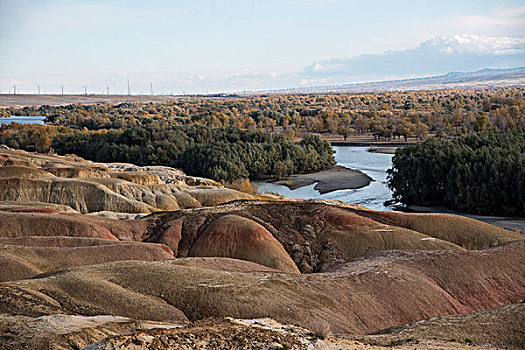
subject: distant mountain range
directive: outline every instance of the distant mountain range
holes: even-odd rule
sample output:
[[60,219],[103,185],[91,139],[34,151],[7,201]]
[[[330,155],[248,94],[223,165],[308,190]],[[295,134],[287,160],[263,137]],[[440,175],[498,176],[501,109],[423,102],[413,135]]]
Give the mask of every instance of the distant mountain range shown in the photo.
[[498,86],[519,85],[524,83],[523,74],[525,63],[525,37],[488,37],[466,34],[459,34],[451,36],[438,36],[422,42],[411,48],[373,53],[360,54],[352,57],[333,57],[316,61],[297,72],[265,81],[260,81],[259,85],[267,85],[295,87],[290,91],[370,91],[424,89],[463,88],[482,88]]
[[264,91],[266,93],[305,93],[328,92],[377,92],[390,91],[413,90],[426,90],[458,88],[463,89],[473,89],[490,88],[514,86],[525,87],[525,66],[521,67],[502,69],[493,69],[487,68],[470,72],[450,72],[442,75],[426,77],[395,80],[389,80],[374,82],[359,83],[335,85],[326,85],[294,88]]
[[[487,68],[471,72],[450,72],[441,76],[437,76],[436,78],[451,78],[455,77],[476,76],[485,76],[489,75],[491,76],[495,74],[503,73],[524,72],[525,70],[525,66],[521,67],[502,69],[493,69]],[[423,79],[428,79],[427,77]]]

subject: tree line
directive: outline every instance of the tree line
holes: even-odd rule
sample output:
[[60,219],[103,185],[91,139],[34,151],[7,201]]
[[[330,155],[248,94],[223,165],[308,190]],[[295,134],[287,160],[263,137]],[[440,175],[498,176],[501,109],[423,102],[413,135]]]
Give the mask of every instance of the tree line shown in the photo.
[[163,126],[203,125],[212,129],[229,127],[281,134],[291,140],[306,133],[340,135],[344,138],[367,133],[383,139],[404,138],[424,139],[430,134],[440,137],[453,137],[491,129],[507,130],[514,128],[525,128],[525,101],[523,88],[501,88],[482,90],[442,90],[349,94],[303,94],[236,96],[216,98],[208,97],[181,97],[173,101],[162,103],[123,103],[116,105],[107,104],[29,107],[16,107],[0,110],[0,116],[16,115],[42,115],[47,117],[46,124],[92,130],[107,130],[156,125]]
[[126,162],[142,165],[165,165],[182,169],[186,174],[210,178],[230,183],[243,178],[259,179],[264,178],[282,178],[295,173],[304,173],[324,170],[335,162],[330,144],[316,136],[308,136],[296,144],[276,135],[266,134],[258,131],[242,130],[233,127],[229,128],[210,129],[208,126],[174,126],[166,129],[138,127],[122,130],[94,131],[79,131],[59,134],[53,139],[51,147],[59,154],[75,154],[90,160],[105,162]]
[[479,214],[496,215],[525,215],[525,130],[513,130],[507,131],[491,130],[449,140],[433,139],[397,150],[393,160],[392,168],[388,172],[388,185],[392,189],[394,199],[407,205],[415,204],[429,206],[444,206],[461,211]]

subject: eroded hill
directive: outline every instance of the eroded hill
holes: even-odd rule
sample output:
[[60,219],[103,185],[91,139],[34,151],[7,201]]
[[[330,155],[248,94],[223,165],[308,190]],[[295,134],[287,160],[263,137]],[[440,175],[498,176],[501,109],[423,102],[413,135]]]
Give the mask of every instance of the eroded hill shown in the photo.
[[[211,347],[235,348],[238,342],[250,342],[253,348],[361,348],[391,346],[404,350],[417,343],[440,350],[466,346],[467,332],[474,345],[520,347],[517,321],[524,317],[522,306],[484,310],[525,300],[525,243],[519,234],[467,218],[451,215],[378,212],[336,201],[308,201],[244,194],[206,179],[190,177],[175,169],[163,167],[139,167],[129,164],[97,164],[73,156],[63,157],[0,149],[0,333],[0,347],[10,349],[23,347],[42,348],[124,348],[133,343],[139,348],[190,348],[199,344]],[[327,326],[335,335],[323,340],[314,335],[315,323]],[[420,322],[389,329],[376,336],[366,334],[413,321]]]
[[520,302],[525,292],[525,284],[518,282],[525,280],[525,269],[520,265],[511,263],[525,260],[524,242],[515,242],[484,251],[442,251],[414,252],[392,251],[372,254],[347,262],[324,273],[310,274],[290,274],[222,258],[180,259],[155,262],[137,261],[116,262],[76,268],[45,274],[32,279],[1,284],[0,291],[2,302],[0,312],[34,316],[57,314],[79,314],[89,316],[107,314],[145,320],[168,321],[196,320],[212,316],[244,318],[271,317],[281,322],[307,326],[312,319],[326,320],[336,333],[365,334],[403,323],[436,316],[474,312],[502,305]]

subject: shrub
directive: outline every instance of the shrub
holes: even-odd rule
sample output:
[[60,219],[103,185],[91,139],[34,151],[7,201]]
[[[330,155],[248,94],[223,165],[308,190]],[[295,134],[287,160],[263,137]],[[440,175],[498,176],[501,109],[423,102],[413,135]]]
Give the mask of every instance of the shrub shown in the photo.
[[249,194],[256,195],[260,194],[259,188],[257,185],[250,182],[249,179],[245,178],[246,179],[240,179],[232,183],[228,182],[224,184],[225,187]]
[[318,338],[323,339],[325,339],[331,335],[331,328],[329,322],[322,320],[316,320],[309,323],[308,328],[312,333],[314,335]]

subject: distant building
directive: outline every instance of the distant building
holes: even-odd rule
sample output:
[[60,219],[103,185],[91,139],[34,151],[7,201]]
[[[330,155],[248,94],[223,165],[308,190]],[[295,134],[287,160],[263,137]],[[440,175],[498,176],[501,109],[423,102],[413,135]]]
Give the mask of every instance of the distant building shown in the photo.
[[11,117],[4,118],[0,118],[0,125],[13,123],[13,122],[21,124],[33,124],[44,125],[45,116],[9,116]]

